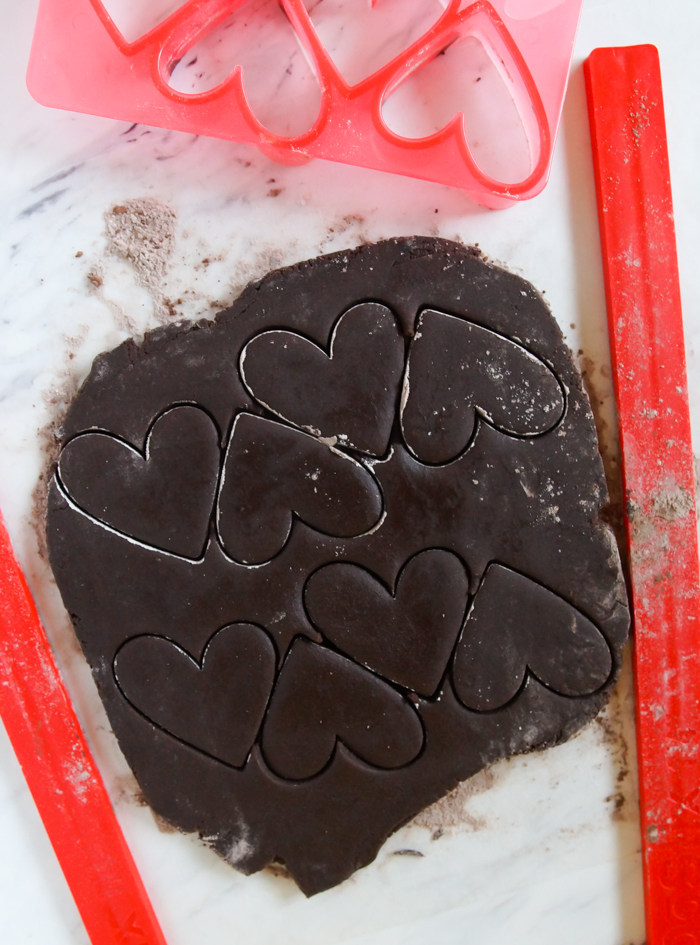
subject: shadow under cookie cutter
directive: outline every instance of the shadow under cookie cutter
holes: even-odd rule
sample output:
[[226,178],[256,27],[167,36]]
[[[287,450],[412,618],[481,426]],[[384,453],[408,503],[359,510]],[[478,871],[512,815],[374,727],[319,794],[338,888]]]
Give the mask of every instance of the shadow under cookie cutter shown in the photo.
[[[124,38],[101,0],[41,0],[26,81],[31,95],[44,105],[257,145],[262,151],[282,163],[299,164],[315,157],[386,171],[463,188],[477,202],[494,210],[537,195],[546,185],[563,104],[582,0],[439,0],[444,9],[435,23],[405,50],[364,80],[349,86],[321,42],[303,0],[279,0],[320,86],[321,102],[315,123],[304,133],[289,138],[269,131],[256,117],[245,95],[242,68],[237,65],[224,81],[208,91],[190,94],[174,90],[168,82],[175,66],[184,53],[250,0],[188,0],[164,21],[131,43]],[[438,132],[422,138],[406,138],[389,129],[382,115],[383,102],[407,80],[455,43],[471,37],[480,41],[511,96],[527,139],[529,171],[523,180],[503,182],[490,177],[479,167],[465,135],[463,117],[459,112]],[[513,145],[505,136],[497,147],[506,149]],[[384,0],[367,0],[373,7]]]

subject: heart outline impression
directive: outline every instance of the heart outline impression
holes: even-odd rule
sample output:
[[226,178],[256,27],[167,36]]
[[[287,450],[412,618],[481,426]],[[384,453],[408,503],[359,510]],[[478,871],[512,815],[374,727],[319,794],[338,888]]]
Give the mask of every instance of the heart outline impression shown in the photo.
[[394,313],[386,306],[375,302],[365,302],[353,306],[340,315],[332,329],[327,350],[315,342],[296,332],[284,330],[267,331],[253,337],[244,347],[239,362],[239,372],[245,386],[257,402],[284,421],[320,439],[328,445],[346,447],[371,456],[382,456],[387,449],[396,411],[405,359],[404,340]]
[[[458,458],[471,443],[481,419],[505,435],[520,438],[542,436],[554,429],[564,417],[567,401],[565,388],[550,366],[517,341],[483,327],[468,319],[427,308],[420,314],[408,356],[401,401],[400,419],[403,438],[409,450],[419,461],[431,465],[444,465]],[[444,367],[443,371],[434,370],[438,360]]]
[[154,419],[148,429],[142,451],[122,438],[101,430],[84,432],[70,440],[61,451],[56,473],[58,487],[79,510],[102,526],[140,544],[189,560],[201,559],[208,538],[211,515],[217,490],[221,460],[218,430],[209,413],[194,404],[182,404],[170,407]]
[[304,589],[304,605],[312,625],[338,648],[353,659],[389,681],[425,697],[433,696],[445,673],[464,620],[468,602],[469,583],[466,566],[458,556],[444,549],[434,548],[418,552],[402,565],[393,588],[389,588],[370,571],[349,562],[334,562],[323,566],[310,576]]
[[276,421],[243,412],[235,417],[225,456],[216,502],[216,526],[219,542],[230,559],[248,566],[259,566],[269,562],[282,551],[290,537],[296,520],[323,534],[344,538],[356,537],[374,530],[382,519],[384,511],[383,497],[377,480],[364,465],[345,453],[327,445],[316,437]]
[[277,658],[274,643],[265,630],[255,624],[234,622],[217,630],[207,641],[199,660],[177,643],[162,635],[146,634],[130,638],[122,644],[113,658],[113,672],[116,683],[124,698],[140,715],[172,737],[225,764],[240,769],[244,767],[256,740],[268,705],[274,682]]

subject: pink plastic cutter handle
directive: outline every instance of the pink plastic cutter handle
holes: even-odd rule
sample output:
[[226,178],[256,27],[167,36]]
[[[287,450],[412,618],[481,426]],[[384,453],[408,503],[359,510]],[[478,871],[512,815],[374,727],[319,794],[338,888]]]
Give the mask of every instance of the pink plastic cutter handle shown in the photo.
[[[582,0],[443,0],[445,8],[435,25],[392,61],[356,85],[347,85],[319,39],[303,0],[279,0],[313,67],[321,89],[321,107],[312,129],[296,137],[279,137],[261,125],[247,101],[240,66],[219,86],[207,92],[187,95],[169,87],[170,69],[193,45],[247,0],[187,0],[177,11],[145,35],[130,43],[123,38],[100,0],[41,0],[27,77],[29,91],[41,104],[252,144],[290,164],[315,156],[354,165],[364,166],[461,187],[486,206],[498,207],[535,196],[546,184],[563,103]],[[385,98],[406,79],[458,39],[475,35],[484,45],[510,89],[531,147],[531,172],[520,182],[498,182],[482,172],[471,153],[459,113],[436,134],[415,140],[397,135],[383,122],[382,107]]]

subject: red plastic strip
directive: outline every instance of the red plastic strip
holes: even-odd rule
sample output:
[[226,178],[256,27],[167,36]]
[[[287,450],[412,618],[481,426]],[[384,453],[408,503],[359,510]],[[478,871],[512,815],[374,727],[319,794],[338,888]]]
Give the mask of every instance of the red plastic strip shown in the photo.
[[165,945],[165,941],[101,779],[63,685],[46,636],[24,578],[15,557],[3,522],[0,516],[0,713],[33,797],[93,945]]
[[614,375],[619,415],[634,618],[637,722],[648,945],[700,945],[700,607],[695,492],[680,293],[660,70],[657,49],[650,45],[595,50],[585,64]]

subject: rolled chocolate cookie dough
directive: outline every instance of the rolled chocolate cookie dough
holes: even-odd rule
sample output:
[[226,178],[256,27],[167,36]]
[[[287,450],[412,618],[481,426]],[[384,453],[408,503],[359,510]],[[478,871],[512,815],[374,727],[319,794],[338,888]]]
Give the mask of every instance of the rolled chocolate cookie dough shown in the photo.
[[212,321],[168,326],[98,357],[67,414],[62,451],[51,487],[47,529],[53,571],[122,749],[152,809],[182,831],[193,831],[244,874],[281,860],[307,896],[330,888],[373,860],[385,839],[415,814],[497,759],[561,743],[593,718],[607,700],[617,677],[630,619],[617,546],[600,513],[608,498],[593,419],[578,369],[546,304],[530,283],[483,260],[478,251],[440,239],[395,239],[272,271]]

